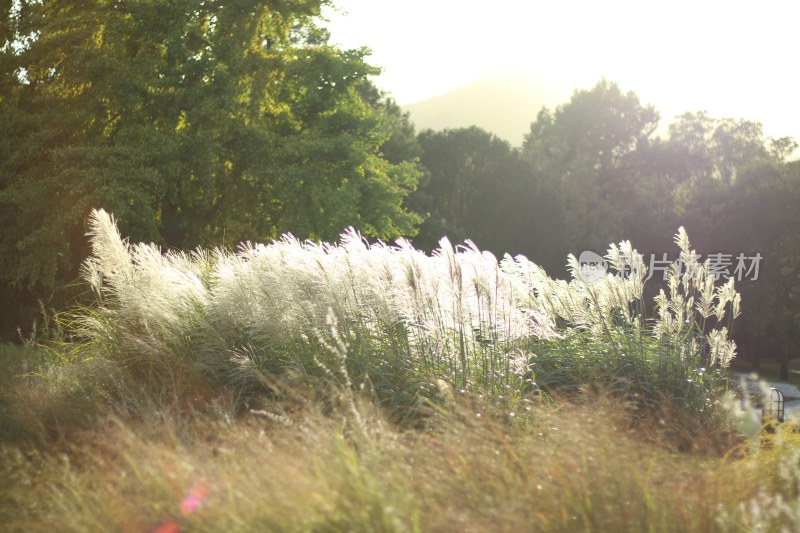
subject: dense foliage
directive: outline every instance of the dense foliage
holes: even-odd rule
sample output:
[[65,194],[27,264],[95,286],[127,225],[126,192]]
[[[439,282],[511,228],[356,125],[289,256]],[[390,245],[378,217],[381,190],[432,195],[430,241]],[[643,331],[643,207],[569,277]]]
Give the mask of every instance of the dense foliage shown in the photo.
[[[367,235],[388,239],[414,233],[418,217],[402,207],[403,198],[415,185],[418,175],[413,155],[390,161],[380,152],[383,144],[402,146],[402,141],[389,142],[402,125],[399,109],[369,86],[368,76],[378,71],[364,61],[365,50],[342,50],[327,44],[326,33],[315,25],[322,1],[310,0],[289,3],[258,0],[97,2],[23,1],[0,5],[0,122],[4,126],[0,146],[0,280],[4,299],[48,299],[48,292],[77,278],[77,267],[86,255],[85,224],[90,209],[102,206],[117,213],[127,234],[179,248],[277,237],[289,230],[302,237],[330,239],[351,224]],[[6,327],[18,325],[19,305],[4,311]]]

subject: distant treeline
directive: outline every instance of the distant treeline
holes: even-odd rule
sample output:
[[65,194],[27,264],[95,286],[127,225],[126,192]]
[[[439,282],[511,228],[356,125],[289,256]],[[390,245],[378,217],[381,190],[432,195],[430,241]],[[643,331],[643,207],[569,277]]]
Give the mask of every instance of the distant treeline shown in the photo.
[[555,275],[565,275],[566,254],[605,250],[608,243],[627,239],[648,256],[675,252],[670,236],[683,224],[702,255],[716,253],[732,275],[739,257],[760,257],[758,279],[741,281],[744,314],[734,334],[745,356],[791,359],[800,341],[799,265],[800,165],[791,159],[797,146],[792,139],[766,139],[758,123],[689,113],[677,118],[665,139],[655,135],[659,113],[604,79],[592,89],[575,92],[570,102],[535,117],[521,149],[477,128],[416,133],[407,115],[368,80],[378,70],[366,62],[367,50],[342,50],[328,43],[328,33],[317,25],[321,0],[280,3],[250,0],[115,2],[92,0],[76,3],[24,0],[0,4],[0,299],[0,336],[8,341],[28,334],[41,309],[63,309],[83,296],[87,288],[76,282],[82,260],[88,255],[85,220],[93,207],[102,207],[118,216],[122,232],[137,241],[154,241],[166,247],[233,246],[243,240],[266,241],[288,231],[301,238],[332,240],[348,225],[383,241],[410,235],[417,246],[432,249],[443,234],[455,242],[467,238],[495,253],[525,254]]
[[644,255],[656,281],[663,278],[663,254],[676,258],[672,237],[680,225],[686,228],[702,260],[709,260],[721,279],[734,277],[743,296],[743,313],[734,332],[740,355],[756,363],[763,358],[782,360],[785,374],[788,361],[798,353],[800,330],[800,162],[791,159],[798,145],[791,138],[766,138],[759,123],[745,120],[715,119],[702,112],[682,114],[670,126],[665,139],[654,135],[660,117],[654,108],[642,105],[634,93],[623,93],[616,84],[603,79],[590,90],[575,91],[571,100],[554,111],[543,109],[532,124],[520,150],[478,128],[421,133],[418,138],[424,175],[417,190],[409,199],[409,206],[427,215],[415,242],[431,249],[441,234],[457,241],[465,237],[496,253],[524,254],[555,275],[566,275],[566,256],[588,250],[602,253],[608,243],[629,239]]

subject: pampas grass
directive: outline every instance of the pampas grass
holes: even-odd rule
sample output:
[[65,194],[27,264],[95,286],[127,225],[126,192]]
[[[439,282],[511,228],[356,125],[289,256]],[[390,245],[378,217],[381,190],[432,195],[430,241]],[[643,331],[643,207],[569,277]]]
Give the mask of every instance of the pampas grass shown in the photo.
[[654,317],[648,317],[644,296],[645,271],[641,255],[626,241],[610,247],[607,257],[612,266],[628,275],[609,274],[593,284],[582,280],[576,258],[569,257],[573,280],[555,280],[523,256],[499,260],[469,243],[455,247],[445,238],[430,257],[401,239],[394,245],[369,243],[353,230],[346,231],[338,244],[302,242],[288,235],[270,244],[244,244],[234,254],[223,250],[163,251],[151,244],[130,244],[121,238],[112,215],[96,210],[89,220],[93,254],[82,270],[97,295],[97,307],[78,313],[74,330],[97,352],[120,363],[134,378],[170,391],[207,386],[231,386],[244,398],[273,380],[321,376],[336,368],[356,386],[369,386],[386,405],[408,408],[441,395],[443,381],[456,390],[482,394],[512,406],[540,395],[542,389],[563,392],[571,387],[589,384],[616,387],[655,405],[663,401],[683,403],[696,412],[710,411],[735,348],[729,337],[730,320],[738,313],[739,300],[731,282],[717,288],[707,265],[698,265],[682,227],[676,238],[684,262],[672,265],[667,291],[658,293]]
[[800,516],[797,436],[790,425],[749,441],[732,435],[721,410],[726,368],[736,351],[729,337],[740,303],[732,282],[717,285],[707,265],[696,262],[684,230],[675,237],[684,261],[672,265],[666,285],[651,304],[643,297],[646,274],[640,254],[627,242],[611,245],[606,259],[625,276],[611,274],[591,283],[581,277],[580,264],[571,256],[572,280],[555,280],[524,257],[498,259],[468,243],[454,247],[445,239],[431,256],[406,243],[369,243],[351,230],[336,244],[301,242],[289,236],[265,245],[244,244],[237,250],[164,251],[153,245],[127,243],[110,215],[98,210],[90,220],[93,254],[82,271],[97,296],[94,305],[76,310],[63,326],[71,341],[54,342],[28,366],[14,349],[6,373],[0,365],[0,462],[5,482],[0,484],[0,513],[10,531],[319,531],[770,531],[791,530]]

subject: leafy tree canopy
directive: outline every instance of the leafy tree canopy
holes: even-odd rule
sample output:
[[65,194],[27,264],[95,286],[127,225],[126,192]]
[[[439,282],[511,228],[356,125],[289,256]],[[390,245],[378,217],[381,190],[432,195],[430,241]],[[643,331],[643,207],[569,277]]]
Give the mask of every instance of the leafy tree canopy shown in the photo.
[[265,240],[289,231],[302,238],[333,239],[350,224],[368,235],[385,239],[414,234],[421,218],[405,209],[402,202],[420,177],[413,145],[402,147],[403,118],[398,107],[371,87],[368,77],[378,71],[365,61],[367,50],[341,50],[327,43],[327,33],[315,24],[323,1],[203,0],[90,0],[83,2],[21,0],[0,3],[0,122],[5,127],[0,143],[0,280],[4,293],[28,289],[34,295],[72,278],[85,253],[84,220],[94,206],[116,213],[124,232],[133,238],[186,248],[255,239]]

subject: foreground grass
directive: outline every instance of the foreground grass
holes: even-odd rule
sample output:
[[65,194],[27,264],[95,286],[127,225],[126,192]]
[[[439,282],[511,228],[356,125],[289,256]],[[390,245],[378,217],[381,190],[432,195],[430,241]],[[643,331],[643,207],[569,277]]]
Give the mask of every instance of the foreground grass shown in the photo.
[[[790,530],[796,525],[799,472],[797,463],[798,449],[789,435],[768,443],[733,443],[720,434],[696,435],[691,452],[679,452],[680,419],[647,421],[632,429],[627,406],[614,399],[592,394],[571,401],[536,405],[523,413],[497,412],[478,399],[458,394],[416,428],[391,424],[367,397],[339,390],[329,402],[303,401],[301,395],[270,400],[244,413],[234,411],[234,402],[222,395],[196,407],[143,399],[133,412],[102,413],[89,424],[62,426],[37,437],[6,434],[0,444],[0,513],[5,531],[272,531],[713,531]],[[14,397],[8,400],[12,414],[16,410]],[[36,408],[28,405],[27,416],[35,416]]]

